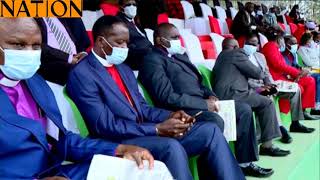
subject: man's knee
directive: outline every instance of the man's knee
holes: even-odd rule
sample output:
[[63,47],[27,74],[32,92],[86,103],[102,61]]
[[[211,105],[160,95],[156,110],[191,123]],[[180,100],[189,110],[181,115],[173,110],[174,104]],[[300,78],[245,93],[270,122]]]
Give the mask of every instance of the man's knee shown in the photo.
[[[208,113],[208,119],[210,122],[214,122],[219,129],[223,132],[224,130],[224,121],[221,117],[221,115],[220,117],[217,113],[213,113],[211,111],[209,115]],[[213,123],[212,127],[214,125]]]
[[184,151],[184,149],[182,145],[175,139],[171,138],[167,138],[164,145],[163,146],[163,150],[167,150],[166,151],[172,154],[173,153],[181,154],[181,151]]
[[247,119],[251,119],[252,117],[253,111],[252,113],[252,108],[246,103],[235,102],[235,107],[237,119],[239,117],[246,117]]
[[266,107],[271,106],[275,106],[273,102],[270,98],[263,96],[260,98],[261,103]]

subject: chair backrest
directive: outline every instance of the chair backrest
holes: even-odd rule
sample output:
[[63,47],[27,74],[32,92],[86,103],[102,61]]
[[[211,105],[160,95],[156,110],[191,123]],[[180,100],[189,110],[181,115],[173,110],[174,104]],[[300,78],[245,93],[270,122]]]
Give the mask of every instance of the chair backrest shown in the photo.
[[80,130],[77,125],[76,120],[77,117],[75,115],[72,110],[72,108],[67,99],[65,98],[64,93],[64,87],[60,85],[50,82],[47,81],[47,83],[51,89],[54,95],[60,112],[62,117],[62,121],[64,126],[66,129],[75,133],[79,133],[80,131]]
[[229,31],[230,30],[232,25],[233,21],[231,18],[227,18],[226,21]]
[[109,15],[116,16],[119,11],[119,6],[114,4],[108,3],[102,3],[101,5],[100,3],[100,8],[101,8],[104,14],[105,15]]
[[187,28],[191,29],[194,34],[197,35],[206,35],[210,34],[211,31],[210,30],[209,20],[204,18],[196,17],[194,18],[193,18],[185,20],[185,28]]
[[260,33],[258,33],[259,35],[260,43],[262,49],[264,46],[268,41],[267,37]]
[[230,7],[230,9],[232,20],[233,20],[238,12],[238,10],[233,7]]
[[217,55],[219,55],[222,50],[222,42],[224,39],[224,37],[216,33],[211,33],[210,35],[213,40],[214,43],[217,51]]
[[222,34],[220,26],[218,19],[212,16],[209,16],[209,23],[211,31],[211,32],[216,33],[220,35]]
[[227,17],[226,12],[224,8],[220,6],[215,6],[217,13],[217,15],[218,19],[225,20]]
[[189,19],[195,17],[195,12],[193,7],[192,4],[187,1],[181,1],[181,4],[183,8],[184,14],[185,19]]
[[184,31],[180,31],[180,34],[183,39],[183,40],[185,44],[186,52],[188,55],[191,62],[194,61],[200,61],[204,60],[204,56],[203,56],[200,42],[198,38],[198,37],[186,30],[182,30]]
[[168,23],[169,22],[169,18],[167,13],[161,13],[163,14],[159,14],[157,18],[157,24]]
[[208,16],[213,16],[213,14],[211,8],[211,7],[206,4],[202,3],[200,3],[200,7],[204,18],[208,19]]
[[154,40],[153,35],[154,31],[151,29],[146,28],[145,30],[148,40],[153,44],[154,44]]
[[198,70],[202,76],[203,77],[202,84],[211,90],[212,90],[212,86],[211,82],[212,76],[211,78],[212,74],[212,71],[205,66],[204,65],[200,65],[196,68],[198,68]]
[[102,10],[95,11],[91,11],[85,10],[82,14],[82,18],[81,18],[84,24],[87,31],[92,31],[93,26],[97,19],[98,19],[104,15]]
[[143,96],[145,100],[150,106],[154,106],[154,104],[150,95],[144,87],[140,82],[141,81],[136,80],[138,81],[139,90],[139,92],[141,88],[142,92],[140,92]]
[[222,35],[227,34],[229,34],[229,30],[228,25],[225,18],[223,21],[222,19],[218,19],[218,20],[220,27]]
[[198,38],[200,42],[203,54],[205,59],[211,59],[213,60],[217,58],[217,55],[216,48],[209,35],[205,35],[207,36],[198,36]]
[[185,27],[185,21],[182,19],[172,18],[168,18],[169,23],[170,23],[176,26],[178,30],[179,29],[180,31],[180,29],[184,29]]

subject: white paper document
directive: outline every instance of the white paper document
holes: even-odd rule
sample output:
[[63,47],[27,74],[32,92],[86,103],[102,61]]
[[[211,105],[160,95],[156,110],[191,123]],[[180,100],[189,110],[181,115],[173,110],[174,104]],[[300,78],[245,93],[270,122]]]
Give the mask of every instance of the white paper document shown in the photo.
[[235,104],[234,100],[225,100],[221,101],[218,101],[219,110],[218,114],[221,116],[224,121],[224,135],[227,141],[236,141],[237,134],[236,133],[236,119]]
[[276,81],[275,82],[276,86],[277,84],[277,88],[278,92],[295,92],[299,89],[296,88],[299,88],[298,84],[293,82],[278,80]]
[[154,168],[150,171],[147,161],[144,161],[144,168],[139,170],[135,161],[133,161],[121,158],[109,156],[101,155],[95,155],[92,160],[88,173],[87,180],[145,180],[173,180],[171,175],[165,164],[159,161],[154,161]]

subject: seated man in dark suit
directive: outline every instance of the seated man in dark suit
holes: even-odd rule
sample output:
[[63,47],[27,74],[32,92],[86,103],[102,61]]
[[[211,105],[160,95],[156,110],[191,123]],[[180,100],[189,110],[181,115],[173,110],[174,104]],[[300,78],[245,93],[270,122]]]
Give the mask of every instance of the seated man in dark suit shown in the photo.
[[70,71],[74,64],[81,60],[87,54],[85,51],[90,45],[90,41],[81,18],[58,18],[53,17],[49,18],[40,18],[36,19],[41,28],[41,32],[43,36],[43,44],[41,58],[41,65],[39,69],[38,73],[42,76],[47,80],[61,85],[65,85]]
[[[170,110],[175,110],[182,109],[192,116],[202,110],[202,114],[198,116],[197,121],[211,121],[217,123],[223,132],[223,121],[217,113],[218,109],[216,106],[218,99],[214,92],[208,88],[202,85],[202,78],[196,67],[190,61],[187,55],[183,53],[179,37],[180,35],[177,28],[171,24],[165,23],[160,25],[154,34],[155,46],[152,52],[145,56],[139,75],[139,79],[150,94],[156,106]],[[254,125],[251,108],[247,104],[236,102],[237,129],[236,154],[237,159],[241,166],[243,165],[251,169],[250,173],[245,170],[245,175],[264,176],[269,176],[274,172],[270,169],[264,169],[259,167],[251,162],[258,160],[257,149],[257,144],[254,129]]]
[[188,164],[188,156],[200,155],[200,159],[204,162],[208,170],[205,177],[211,179],[245,179],[223,136],[219,128],[213,122],[195,122],[195,119],[182,111],[175,112],[171,112],[161,109],[150,107],[145,101],[139,92],[136,79],[131,69],[122,62],[126,59],[128,51],[127,44],[129,40],[129,31],[126,25],[119,18],[111,16],[104,16],[97,20],[93,28],[93,33],[95,44],[92,52],[71,71],[67,85],[67,92],[74,101],[84,118],[89,129],[89,132],[92,137],[108,139],[116,142],[132,144],[141,146],[150,150],[155,158],[165,163],[175,179],[188,180],[192,179]]
[[[40,65],[40,59],[42,38],[40,30],[35,21],[31,18],[19,18],[13,19],[0,18],[0,130],[0,142],[1,146],[0,157],[0,179],[44,179],[61,180],[74,179],[79,180],[86,179],[92,157],[96,154],[101,154],[113,156],[124,156],[131,159],[135,159],[141,165],[141,160],[145,159],[153,163],[153,158],[149,152],[145,149],[129,145],[118,145],[120,144],[97,139],[82,138],[78,135],[66,130],[63,125],[61,116],[53,94],[43,78],[36,73]],[[61,165],[63,161],[69,161],[74,163],[67,165]]]
[[119,0],[119,4],[121,8],[120,7],[121,10],[117,16],[125,22],[129,30],[129,39],[128,46],[129,50],[128,57],[125,62],[130,68],[134,70],[138,70],[140,65],[142,62],[143,58],[147,53],[151,51],[152,45],[152,44],[147,38],[146,33],[143,28],[138,27],[135,22],[135,17],[137,12],[137,8],[136,1],[134,0]]
[[243,49],[239,49],[239,43],[234,39],[227,38],[223,42],[223,50],[220,54],[213,69],[214,74],[213,81],[213,89],[220,98],[224,100],[233,99],[246,103],[251,106],[251,107],[256,114],[261,128],[261,140],[262,144],[260,147],[260,155],[279,156],[285,156],[291,153],[288,151],[282,150],[272,145],[272,139],[276,138],[280,136],[279,126],[276,115],[276,110],[273,102],[267,97],[259,94],[249,88],[248,80],[249,78],[256,79],[263,79],[264,75],[263,70],[257,67],[250,61],[248,56]]

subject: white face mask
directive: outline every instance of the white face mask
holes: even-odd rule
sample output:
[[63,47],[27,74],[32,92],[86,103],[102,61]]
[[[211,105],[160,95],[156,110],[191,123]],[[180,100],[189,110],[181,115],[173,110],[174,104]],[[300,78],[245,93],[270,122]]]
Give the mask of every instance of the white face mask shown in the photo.
[[0,50],[4,52],[4,65],[0,65],[0,68],[3,73],[9,78],[15,80],[23,80],[31,78],[37,71],[39,68],[41,64],[40,57],[41,59],[41,50],[20,50],[8,49],[4,49],[0,47]]
[[257,11],[257,15],[259,15],[263,16],[263,11],[259,10]]
[[132,19],[136,16],[137,12],[137,7],[134,5],[129,5],[131,6],[127,6],[124,8],[124,12],[126,16]]
[[255,53],[256,51],[257,53],[257,47],[252,45],[247,45],[246,43],[243,48],[243,49],[246,53],[248,56],[249,56]]
[[168,48],[166,47],[167,50],[170,55],[180,54],[184,54],[185,53],[185,49],[181,46],[181,43],[179,39],[177,40],[167,40],[166,38],[162,38],[164,39],[170,43],[170,47]]
[[110,64],[118,65],[123,63],[126,59],[127,58],[129,49],[127,48],[112,47],[107,40],[103,37],[102,37],[105,42],[112,48],[112,52],[111,55],[107,55],[105,51],[102,48],[102,50],[105,55],[105,57],[106,61]]

